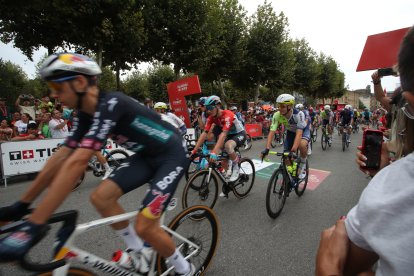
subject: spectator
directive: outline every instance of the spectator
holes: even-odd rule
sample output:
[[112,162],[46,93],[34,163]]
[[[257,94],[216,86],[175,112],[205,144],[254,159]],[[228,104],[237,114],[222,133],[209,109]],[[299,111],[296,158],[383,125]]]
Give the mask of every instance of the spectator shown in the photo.
[[25,133],[20,134],[17,136],[12,138],[11,140],[14,141],[34,140],[42,139],[46,138],[41,134],[41,131],[39,131],[38,126],[35,122],[32,122],[27,125],[27,132]]
[[[35,106],[33,105],[31,105],[31,101],[35,99],[34,98],[32,95],[26,95],[22,94],[21,96],[20,94],[15,103],[15,105],[17,109],[21,114],[26,113],[28,113],[32,119],[33,121],[36,117],[36,113]],[[23,101],[23,105],[20,105],[20,102]]]
[[10,123],[10,127],[14,128],[15,123],[21,119],[21,114],[18,112],[14,112],[12,115],[12,119]]
[[46,138],[52,138],[50,129],[49,128],[49,122],[51,118],[51,114],[49,113],[45,113],[41,115],[39,125],[39,130],[40,130],[42,135]]
[[27,113],[23,113],[22,115],[21,113],[20,120],[16,121],[13,128],[14,132],[14,136],[18,136],[18,135],[27,133],[27,124],[34,122],[31,116]]
[[67,125],[67,120],[62,119],[62,114],[59,110],[55,109],[52,113],[51,119],[49,122],[49,129],[51,133],[52,138],[65,138],[67,137],[69,133]]
[[46,111],[44,112],[50,113],[52,112],[54,108],[54,104],[52,103],[47,95],[43,95],[45,96],[42,96],[41,101],[39,105],[39,109],[43,109]]
[[11,121],[12,119],[12,114],[10,110],[10,107],[6,105],[6,99],[1,97],[0,98],[0,121],[4,119],[8,121]]
[[1,121],[0,128],[0,142],[7,141],[9,141],[11,138],[13,134],[13,130],[8,125],[8,123],[6,119],[2,119]]
[[358,203],[348,214],[345,220],[339,220],[336,225],[323,232],[317,256],[316,275],[355,275],[371,268],[377,260],[378,264],[374,275],[410,275],[414,269],[412,258],[414,251],[414,222],[412,215],[414,208],[414,173],[413,169],[414,163],[414,27],[412,27],[402,41],[398,58],[398,63],[403,97],[406,101],[400,109],[404,115],[402,119],[397,121],[398,127],[404,130],[403,137],[406,156],[387,166],[383,167],[389,163],[388,154],[382,154],[381,164],[383,168],[370,182],[363,192]]

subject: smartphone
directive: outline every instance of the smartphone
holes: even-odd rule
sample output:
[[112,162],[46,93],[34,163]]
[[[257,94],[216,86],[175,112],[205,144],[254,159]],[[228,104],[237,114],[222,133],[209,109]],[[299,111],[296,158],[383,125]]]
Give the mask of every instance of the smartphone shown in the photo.
[[381,151],[383,139],[383,134],[380,130],[366,129],[363,134],[362,149],[362,154],[366,156],[367,160],[365,162],[366,166],[361,168],[365,170],[377,170],[380,168],[381,156]]
[[378,69],[378,76],[381,77],[393,75],[395,75],[395,73],[393,69],[394,68],[380,68],[382,69]]

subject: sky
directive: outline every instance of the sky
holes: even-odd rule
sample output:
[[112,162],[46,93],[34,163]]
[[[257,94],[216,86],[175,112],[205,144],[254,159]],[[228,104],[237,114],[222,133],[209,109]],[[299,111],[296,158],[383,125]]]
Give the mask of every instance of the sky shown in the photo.
[[[304,0],[268,0],[278,15],[282,11],[288,19],[290,37],[294,39],[300,39],[304,38],[315,52],[331,56],[338,64],[341,71],[345,73],[345,84],[350,90],[363,89],[368,85],[372,85],[370,76],[374,71],[356,72],[357,67],[367,36],[413,26],[414,22],[414,0],[396,0],[392,1],[378,0],[349,0],[345,1],[327,0],[314,0],[310,1]],[[30,79],[35,76],[35,66],[47,51],[43,49],[36,51],[33,58],[34,62],[29,61],[22,53],[11,44],[6,45],[0,42],[0,58],[10,61],[21,66]],[[240,4],[245,8],[249,15],[253,14],[264,1],[246,0],[239,0]],[[399,83],[398,77],[383,77],[382,85],[388,91],[393,91]]]

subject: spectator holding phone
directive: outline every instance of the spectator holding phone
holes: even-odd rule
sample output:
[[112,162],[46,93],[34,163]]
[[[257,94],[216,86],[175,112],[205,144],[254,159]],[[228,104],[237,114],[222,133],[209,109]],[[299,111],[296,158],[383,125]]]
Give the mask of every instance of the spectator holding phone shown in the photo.
[[[412,215],[414,211],[414,79],[414,27],[412,27],[403,39],[400,49],[398,60],[402,92],[402,96],[405,101],[400,110],[405,117],[398,119],[398,127],[404,130],[400,133],[403,137],[403,144],[406,156],[381,169],[370,182],[363,192],[357,205],[349,211],[346,219],[342,218],[332,227],[326,230],[322,234],[316,261],[316,275],[356,275],[361,272],[369,270],[374,263],[378,261],[375,275],[411,275],[414,270],[413,256],[414,252],[414,222]],[[380,160],[383,165],[388,164],[388,156],[384,154]]]
[[67,137],[69,133],[67,124],[67,120],[63,119],[62,118],[62,113],[57,109],[56,109],[52,111],[51,119],[49,122],[49,129],[51,133],[52,138],[65,138]]
[[[21,114],[26,113],[28,113],[33,120],[36,118],[36,112],[35,107],[32,103],[32,100],[34,100],[34,98],[32,95],[20,94],[15,103],[15,105],[17,109]],[[21,102],[23,102],[23,105],[21,105]]]

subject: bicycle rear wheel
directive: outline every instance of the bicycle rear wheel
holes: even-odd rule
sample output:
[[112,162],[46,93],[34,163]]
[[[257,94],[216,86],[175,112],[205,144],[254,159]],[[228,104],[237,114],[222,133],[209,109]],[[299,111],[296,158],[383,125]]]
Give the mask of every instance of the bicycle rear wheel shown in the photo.
[[[205,206],[194,206],[180,212],[170,223],[167,228],[169,228],[186,239],[194,243],[200,247],[198,251],[193,256],[188,259],[196,268],[196,273],[193,275],[202,275],[206,272],[215,253],[219,242],[219,223],[217,217],[211,209]],[[190,244],[182,239],[172,235],[174,242],[184,257],[188,256],[194,249]],[[158,273],[161,274],[167,270],[169,266],[165,259],[157,255],[157,265]],[[191,218],[197,216],[197,221]]]
[[209,173],[209,169],[205,169],[199,171],[192,176],[185,186],[183,190],[182,203],[184,209],[192,206],[199,205],[204,205],[213,208],[217,200],[218,196],[218,186],[219,178],[213,170],[210,175],[210,179],[208,179]]
[[272,175],[268,183],[267,191],[266,196],[266,208],[268,215],[272,218],[277,218],[280,214],[283,209],[288,191],[287,190],[287,182],[286,182],[283,174],[283,170],[279,167]]
[[232,190],[235,196],[240,199],[246,197],[251,190],[253,186],[255,179],[255,169],[254,164],[250,159],[246,158],[242,158],[239,163],[240,170],[240,174],[238,179],[232,186]]
[[300,180],[298,180],[298,184],[295,187],[295,192],[299,197],[302,196],[306,189],[308,181],[309,175],[309,164],[307,159],[306,162],[306,177],[304,179]]
[[327,144],[327,138],[326,134],[324,130],[322,130],[321,141],[321,145],[323,150],[326,150]]
[[[97,274],[93,273],[92,272],[82,268],[76,267],[70,267],[66,275],[69,276],[97,276]],[[50,272],[45,272],[37,274],[33,274],[33,276],[51,276],[53,275],[53,271],[48,271]]]

